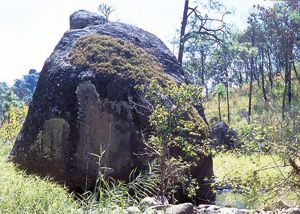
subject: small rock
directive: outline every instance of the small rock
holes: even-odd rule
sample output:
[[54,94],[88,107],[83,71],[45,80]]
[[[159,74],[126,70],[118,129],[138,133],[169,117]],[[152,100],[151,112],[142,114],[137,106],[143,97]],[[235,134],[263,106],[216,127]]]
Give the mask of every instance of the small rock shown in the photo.
[[128,207],[126,210],[126,213],[129,214],[141,214],[142,213],[139,208],[138,208],[134,206],[130,206],[132,207]]
[[300,214],[300,208],[290,208],[286,210],[286,213],[291,214]]
[[205,210],[206,212],[206,208],[201,208],[199,209],[198,207],[197,214],[202,214],[206,213]]
[[171,206],[172,205],[157,205],[155,206],[151,206],[150,208],[154,210],[161,211],[161,210],[165,210]]
[[172,205],[157,205],[155,206],[148,207],[145,211],[144,214],[165,214],[165,211],[168,210],[166,209]]
[[238,209],[236,208],[231,208],[223,207],[225,208],[220,208],[218,211],[218,213],[225,214],[234,214],[238,213]]
[[252,213],[254,212],[252,210],[244,209],[239,209],[238,212],[239,214]]
[[104,24],[106,22],[105,18],[95,13],[92,13],[84,10],[80,10],[75,12],[70,16],[70,29],[81,29],[87,27],[87,26]]
[[156,196],[154,199],[160,203],[160,204],[165,205],[169,204],[168,199],[164,196]]
[[201,204],[197,207],[200,209],[205,208],[205,209],[211,206],[210,204]]
[[[139,208],[143,211],[150,207],[155,206],[162,205],[168,205],[169,203],[166,197],[163,198],[160,196],[156,197],[147,197],[141,200],[141,202],[139,204]],[[163,203],[164,201],[164,204]]]
[[139,207],[142,209],[144,209],[152,206],[161,205],[160,201],[158,201],[153,197],[147,197],[143,199],[142,199],[139,204]]
[[160,214],[163,212],[161,211],[154,210],[150,208],[146,209],[143,213],[144,214]]
[[166,209],[166,214],[194,214],[194,207],[192,203],[182,203],[184,204],[173,205],[170,207]]
[[205,210],[208,211],[215,211],[220,209],[220,207],[215,205],[211,205]]

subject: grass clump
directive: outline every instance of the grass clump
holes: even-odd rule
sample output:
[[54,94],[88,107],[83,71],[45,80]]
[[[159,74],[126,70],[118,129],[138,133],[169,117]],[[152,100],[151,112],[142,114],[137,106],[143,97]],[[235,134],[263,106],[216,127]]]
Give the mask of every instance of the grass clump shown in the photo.
[[147,53],[145,50],[130,43],[113,37],[104,35],[90,34],[82,37],[78,39],[70,55],[71,61],[74,65],[84,68],[88,68],[99,73],[115,75],[123,79],[132,79],[143,82],[149,82],[153,78],[162,81],[170,78],[164,72],[162,66],[155,57]]
[[103,213],[107,214],[112,213],[127,213],[126,208],[133,206],[138,206],[140,200],[149,194],[153,195],[153,192],[157,191],[157,169],[149,165],[149,171],[145,174],[134,175],[136,172],[132,172],[129,183],[125,183],[121,181],[112,180],[108,181],[104,178],[104,175],[99,175],[99,188],[93,192],[86,192],[81,195],[75,195],[68,193],[67,189],[53,182],[49,179],[43,179],[37,176],[32,175],[28,175],[23,171],[20,170],[12,163],[5,160],[13,144],[0,141],[0,166],[1,170],[0,177],[0,213],[20,213],[24,214],[39,213],[67,213],[67,214]]
[[0,142],[0,166],[1,170],[0,179],[0,213],[74,213],[79,213],[79,205],[73,200],[71,195],[63,188],[47,179],[42,179],[35,176],[29,176],[25,174],[25,172],[18,170],[11,162],[7,162],[5,159],[8,153],[11,148],[11,144]]

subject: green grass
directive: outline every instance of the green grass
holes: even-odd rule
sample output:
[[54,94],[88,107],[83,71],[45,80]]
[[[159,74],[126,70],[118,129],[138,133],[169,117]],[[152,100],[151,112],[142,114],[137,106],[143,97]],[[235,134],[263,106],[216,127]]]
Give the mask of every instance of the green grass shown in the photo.
[[231,186],[234,190],[227,193],[217,194],[217,203],[224,206],[244,208],[257,208],[261,209],[265,208],[274,209],[279,201],[292,205],[299,203],[297,200],[297,194],[293,190],[287,189],[283,181],[290,175],[291,169],[289,166],[285,166],[278,156],[271,156],[266,154],[262,155],[241,156],[231,153],[217,155],[214,159],[214,173],[219,186]]
[[[67,189],[53,182],[49,179],[27,174],[16,167],[13,163],[6,161],[6,158],[11,148],[12,144],[10,143],[5,143],[0,140],[0,167],[1,171],[0,176],[0,214],[5,213],[29,214],[34,213],[65,213],[69,214],[76,213],[99,213],[110,214],[119,213],[117,214],[127,213],[125,208],[132,206],[137,206],[142,197],[147,197],[146,193],[153,190],[156,180],[155,173],[141,174],[127,184],[123,182],[107,182],[100,176],[101,181],[100,183],[106,187],[99,188],[99,193],[97,194],[90,192],[85,193],[79,197],[73,195],[67,192]],[[131,196],[129,192],[137,190],[135,197]],[[97,200],[97,196],[101,196],[99,200]]]
[[62,187],[46,179],[42,179],[35,176],[29,176],[19,170],[10,162],[5,161],[11,147],[11,144],[5,144],[0,141],[0,167],[1,171],[0,178],[0,213],[80,213],[81,208],[78,203],[73,200],[71,195]]

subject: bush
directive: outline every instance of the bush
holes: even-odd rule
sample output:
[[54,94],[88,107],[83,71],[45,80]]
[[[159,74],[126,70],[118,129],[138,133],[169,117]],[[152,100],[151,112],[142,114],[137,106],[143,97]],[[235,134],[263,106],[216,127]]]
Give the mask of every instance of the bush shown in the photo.
[[[150,84],[139,87],[143,95],[142,101],[150,113],[149,119],[152,130],[148,142],[146,142],[150,149],[150,154],[152,154],[159,160],[160,172],[160,191],[159,195],[172,197],[174,203],[173,195],[176,191],[176,184],[181,183],[185,184],[191,198],[195,195],[198,185],[195,179],[189,176],[189,169],[194,163],[191,159],[195,160],[204,154],[208,154],[211,147],[207,146],[206,137],[206,125],[194,107],[201,105],[201,94],[202,88],[196,86],[183,84],[179,85],[171,81],[167,82],[165,86],[161,86],[157,81],[151,81]],[[183,152],[172,156],[172,148],[178,148]]]
[[24,105],[25,106],[16,107],[11,105],[7,113],[7,118],[4,122],[0,128],[0,138],[2,138],[6,141],[9,140],[13,140],[18,134],[22,126],[26,116],[27,115],[28,107]]

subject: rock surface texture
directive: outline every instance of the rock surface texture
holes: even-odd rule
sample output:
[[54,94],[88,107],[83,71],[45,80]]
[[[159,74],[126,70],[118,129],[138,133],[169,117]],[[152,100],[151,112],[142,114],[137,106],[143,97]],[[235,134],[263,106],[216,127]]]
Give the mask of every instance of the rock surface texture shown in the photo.
[[[138,114],[132,106],[132,101],[138,102],[135,86],[146,83],[153,78],[161,82],[169,79],[176,82],[183,82],[182,69],[175,58],[161,41],[153,35],[137,27],[115,22],[106,22],[104,18],[95,14],[85,11],[78,11],[70,16],[70,30],[66,32],[49,58],[46,60],[23,127],[10,154],[11,159],[23,169],[30,173],[35,173],[42,176],[50,176],[60,183],[65,184],[70,190],[79,192],[93,189],[100,169],[106,168],[106,175],[118,179],[127,180],[130,173],[134,168],[142,168],[144,162],[135,155],[144,148],[139,131],[144,130],[148,125],[146,116]],[[212,177],[212,161],[210,157],[198,162],[198,166],[193,169],[194,176],[202,183],[205,177]],[[200,187],[196,202],[206,201],[214,201],[214,195],[207,187],[204,192]]]
[[233,149],[238,146],[237,135],[237,133],[228,126],[225,122],[221,121],[222,122],[218,122],[213,125],[212,128],[210,136],[213,141],[215,145],[214,145],[217,150],[221,148],[226,149],[224,150],[229,150]]

